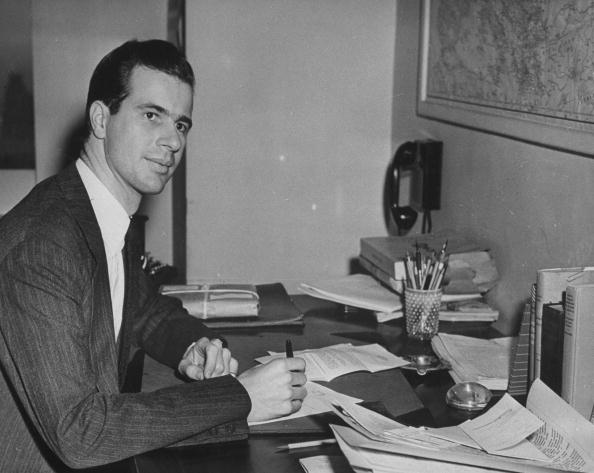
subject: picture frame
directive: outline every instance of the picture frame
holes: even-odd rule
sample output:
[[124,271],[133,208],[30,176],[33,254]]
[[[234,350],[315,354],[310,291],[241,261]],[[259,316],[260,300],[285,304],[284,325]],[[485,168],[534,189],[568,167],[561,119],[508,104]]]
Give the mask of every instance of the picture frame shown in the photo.
[[[472,2],[454,0],[423,0],[421,23],[420,71],[417,110],[419,116],[511,138],[530,143],[594,158],[594,73],[591,68],[594,45],[585,42],[594,32],[594,3],[586,15],[572,16],[570,21],[581,22],[573,25],[572,35],[554,28],[565,28],[567,24],[555,23],[564,12],[554,10],[562,3],[548,0],[543,4],[541,21],[550,23],[549,36],[540,43],[532,43],[534,50],[518,49],[521,45],[488,36],[488,15],[481,15],[481,8],[493,10],[504,7],[502,0],[476,0]],[[526,19],[512,11],[504,20],[500,14],[493,17],[498,19],[497,26],[506,25],[511,31],[526,29],[530,25],[517,23]],[[489,58],[495,58],[502,63],[508,62],[528,70],[498,69],[494,79],[488,75],[493,66]],[[508,93],[523,79],[533,82],[533,87],[524,91]],[[488,38],[472,37],[472,28],[480,22],[481,33]],[[447,27],[447,20],[463,29],[465,24],[472,25],[465,31]],[[461,38],[458,45],[451,41],[457,35]],[[525,57],[528,64],[516,60]],[[480,77],[490,79],[481,84]],[[439,8],[448,9],[438,13]]]

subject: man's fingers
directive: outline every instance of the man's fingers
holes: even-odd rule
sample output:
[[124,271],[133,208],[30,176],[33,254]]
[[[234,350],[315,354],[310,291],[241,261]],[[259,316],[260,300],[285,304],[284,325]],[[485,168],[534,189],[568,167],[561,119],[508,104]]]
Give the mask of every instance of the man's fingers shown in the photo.
[[230,360],[229,367],[229,374],[230,374],[235,377],[237,376],[239,367],[238,362],[235,358],[232,357]]
[[[230,374],[237,375],[238,367],[237,361],[233,358],[229,349],[223,347],[223,342],[219,339],[208,340],[205,336],[196,341],[187,349],[179,366],[180,372],[193,379],[206,379]],[[195,366],[190,369],[190,365]]]
[[222,345],[219,340],[215,340],[206,346],[206,351],[205,355],[206,360],[204,368],[204,374],[205,378],[209,378],[213,376],[222,372],[224,368],[223,360],[222,355]]
[[299,399],[295,399],[291,401],[291,413],[297,412],[297,411],[302,407],[303,401]]
[[187,358],[180,362],[179,371],[186,376],[191,379],[200,380],[204,379],[202,367],[194,364]]
[[291,385],[294,386],[303,386],[307,382],[307,378],[305,374],[302,372],[291,372]]
[[281,358],[281,360],[284,360],[289,371],[304,372],[306,366],[305,361],[303,358],[295,357],[293,358]]

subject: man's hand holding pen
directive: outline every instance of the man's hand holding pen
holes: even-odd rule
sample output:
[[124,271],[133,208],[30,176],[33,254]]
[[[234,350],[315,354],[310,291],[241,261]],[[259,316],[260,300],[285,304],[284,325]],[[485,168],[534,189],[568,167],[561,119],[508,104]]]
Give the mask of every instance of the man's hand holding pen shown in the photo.
[[264,421],[288,415],[299,410],[307,393],[305,386],[307,379],[305,373],[305,361],[301,358],[293,358],[292,353],[292,347],[289,340],[286,345],[286,358],[277,358],[265,364],[254,367],[242,373],[237,377],[249,394],[252,404],[252,408],[248,417],[248,422]]

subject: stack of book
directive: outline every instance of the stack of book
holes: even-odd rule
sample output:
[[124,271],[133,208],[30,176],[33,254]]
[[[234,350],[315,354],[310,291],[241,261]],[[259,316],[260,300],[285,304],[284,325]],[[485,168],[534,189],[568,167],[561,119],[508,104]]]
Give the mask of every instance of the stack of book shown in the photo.
[[590,419],[594,406],[594,344],[591,337],[594,332],[594,267],[540,268],[537,272],[530,303],[529,323],[530,331],[529,382],[539,378],[573,407],[585,418]]
[[[414,254],[418,250],[425,255],[429,255],[440,250],[447,241],[448,264],[443,283],[444,300],[449,301],[440,309],[440,319],[455,321],[492,321],[497,319],[499,313],[485,302],[483,295],[494,286],[498,279],[498,274],[495,263],[488,249],[469,238],[449,232],[417,235],[404,237],[388,236],[364,237],[360,239],[360,251],[358,260],[362,268],[383,284],[401,295],[406,277],[405,261],[408,254]],[[463,303],[454,303],[457,301],[467,301]],[[470,303],[467,299],[474,299]]]

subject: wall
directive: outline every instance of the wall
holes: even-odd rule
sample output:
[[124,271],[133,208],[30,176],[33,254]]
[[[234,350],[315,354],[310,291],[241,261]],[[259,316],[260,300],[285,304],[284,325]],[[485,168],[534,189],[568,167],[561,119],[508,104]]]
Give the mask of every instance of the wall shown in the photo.
[[[23,76],[29,90],[32,86],[31,48],[31,0],[11,0],[2,2],[0,6],[0,62],[1,66],[0,71],[0,112],[4,110],[5,89],[7,78],[10,72],[18,71]],[[1,169],[0,174],[0,215],[4,214],[22,198],[35,183],[35,171],[31,169]],[[0,113],[0,129],[3,125],[3,113]],[[25,131],[24,135],[29,136]]]
[[516,326],[521,308],[535,279],[537,269],[547,267],[590,265],[594,264],[594,220],[591,215],[594,204],[594,159],[557,151],[507,138],[417,117],[415,113],[417,72],[402,66],[416,63],[418,56],[418,42],[409,39],[419,37],[420,2],[413,0],[398,0],[398,8],[396,45],[407,45],[397,50],[394,104],[394,135],[396,140],[417,131],[420,135],[433,137],[444,141],[444,156],[442,210],[433,214],[434,229],[443,228],[462,229],[477,237],[490,243],[501,275],[501,281],[492,295],[493,302],[504,312],[499,327],[509,332]]
[[[139,38],[166,37],[167,3],[161,0],[147,0],[107,1],[54,0],[50,1],[33,0],[33,62],[36,146],[36,181],[56,173],[64,164],[63,155],[68,146],[71,133],[83,118],[88,84],[93,68],[103,55],[122,42],[133,37]],[[151,216],[147,229],[147,249],[165,261],[171,261],[171,201],[169,188],[161,196],[149,199],[144,210]],[[13,185],[7,190],[3,183],[0,195],[0,213],[14,205],[19,197],[28,191],[34,183],[31,174],[26,172],[13,173]]]
[[[348,274],[350,259],[357,255],[359,236],[386,233],[381,210],[383,176],[393,150],[403,140],[427,137],[444,140],[443,210],[433,213],[434,228],[458,228],[489,242],[501,273],[501,281],[492,298],[503,313],[501,327],[512,329],[539,267],[594,264],[593,242],[594,222],[589,212],[594,205],[594,160],[415,116],[420,3],[416,0],[378,0],[370,3],[353,0],[204,0],[188,2],[188,53],[198,72],[199,86],[188,153],[188,277],[265,282],[281,280],[294,289],[299,281]],[[131,36],[165,36],[165,2],[141,0],[122,2],[38,1],[34,2],[34,66],[38,179],[57,171],[67,132],[81,112],[92,67],[105,51]],[[152,207],[147,248],[163,261],[171,261],[170,197],[167,191]],[[2,183],[1,202],[33,184],[25,177],[8,192]]]
[[267,282],[283,281],[291,292],[302,281],[348,274],[351,259],[358,255],[360,236],[384,233],[381,184],[391,153],[391,113],[394,64],[395,0],[323,0],[201,0],[187,3],[188,56],[198,71],[198,90],[194,110],[194,126],[188,144],[187,180],[188,210],[188,279]]

